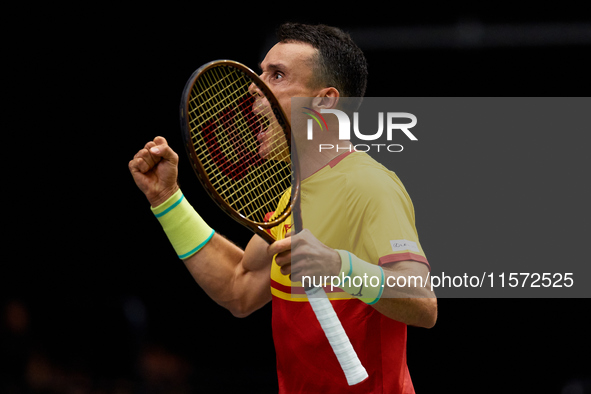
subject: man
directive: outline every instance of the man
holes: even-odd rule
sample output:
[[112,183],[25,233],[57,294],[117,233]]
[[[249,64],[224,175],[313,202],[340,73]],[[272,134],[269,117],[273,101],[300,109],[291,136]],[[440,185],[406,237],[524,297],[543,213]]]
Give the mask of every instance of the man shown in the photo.
[[[412,205],[399,179],[363,153],[343,151],[301,152],[302,210],[305,230],[294,236],[288,231],[290,222],[271,230],[277,241],[270,245],[255,234],[243,251],[213,230],[187,204],[176,183],[178,158],[162,137],[157,137],[136,154],[128,166],[136,183],[145,194],[178,253],[197,282],[211,298],[238,317],[246,316],[272,301],[273,309],[273,328],[280,393],[405,393],[414,391],[406,363],[406,325],[433,327],[437,313],[436,301],[429,287],[397,288],[387,286],[361,289],[344,288],[328,295],[369,377],[362,383],[349,387],[330,347],[298,283],[303,277],[336,276],[346,271],[361,276],[368,273],[381,275],[383,284],[389,279],[412,275],[428,278],[429,266],[416,235]],[[279,41],[267,54],[261,65],[261,78],[271,89],[289,117],[291,112],[292,97],[308,97],[316,108],[337,109],[340,97],[363,97],[366,83],[366,64],[364,56],[347,35],[336,28],[285,23],[278,31]],[[356,199],[355,207],[339,204],[343,195]],[[325,133],[319,137],[330,143],[338,140],[336,135]],[[293,129],[296,138],[306,131]],[[394,246],[394,241],[401,241],[404,247]],[[355,224],[342,218],[355,218]]]

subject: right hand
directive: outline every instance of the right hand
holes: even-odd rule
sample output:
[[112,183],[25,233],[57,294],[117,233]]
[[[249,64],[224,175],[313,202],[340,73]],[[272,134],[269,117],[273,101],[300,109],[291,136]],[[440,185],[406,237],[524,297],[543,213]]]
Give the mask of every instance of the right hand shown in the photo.
[[169,146],[165,138],[157,136],[154,140],[147,143],[144,148],[139,151],[130,162],[128,166],[136,184],[139,188],[146,196],[152,206],[155,207],[166,201],[170,197],[178,190],[177,178],[178,174],[178,156]]

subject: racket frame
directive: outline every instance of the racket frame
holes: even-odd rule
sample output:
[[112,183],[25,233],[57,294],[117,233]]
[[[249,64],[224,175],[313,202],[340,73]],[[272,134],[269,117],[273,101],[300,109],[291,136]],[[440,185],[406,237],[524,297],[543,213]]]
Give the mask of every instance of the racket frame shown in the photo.
[[185,86],[182,95],[180,106],[180,113],[181,127],[185,148],[191,160],[191,164],[199,180],[209,195],[222,210],[240,224],[250,229],[270,243],[276,240],[266,231],[285,221],[293,211],[294,202],[299,201],[300,187],[298,171],[293,171],[297,164],[292,161],[292,185],[290,206],[280,216],[269,222],[258,222],[247,218],[228,204],[216,190],[206,172],[203,168],[203,164],[196,153],[192,139],[192,130],[190,124],[191,120],[189,114],[189,103],[191,99],[194,85],[203,74],[216,67],[232,67],[237,69],[248,77],[265,97],[278,123],[283,130],[290,153],[292,157],[291,134],[291,128],[288,119],[279,103],[269,88],[256,73],[246,66],[236,61],[225,59],[219,59],[207,63],[198,68],[191,76]]

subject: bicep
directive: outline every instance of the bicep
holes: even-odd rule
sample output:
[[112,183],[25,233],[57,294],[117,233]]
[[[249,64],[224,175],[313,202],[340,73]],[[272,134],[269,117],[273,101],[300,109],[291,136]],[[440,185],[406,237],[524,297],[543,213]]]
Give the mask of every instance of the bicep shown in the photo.
[[270,270],[272,258],[267,255],[267,243],[257,235],[253,236],[246,248],[243,250],[222,236],[216,233],[208,243],[197,253],[184,261],[191,274],[203,290],[215,301],[228,309],[236,316],[244,316],[263,306],[271,300],[270,285]]
[[247,271],[262,271],[270,272],[270,267],[272,262],[273,256],[268,254],[268,250],[269,244],[261,237],[257,235],[254,235],[249,242],[243,253],[242,264]]
[[233,286],[236,294],[239,300],[237,309],[231,312],[236,316],[241,317],[246,316],[260,308],[269,302],[272,298],[270,287],[270,273],[273,256],[267,253],[268,243],[259,236],[254,235],[246,247],[240,264],[235,271]]
[[383,297],[393,298],[402,297],[432,298],[436,297],[431,289],[430,280],[430,268],[424,263],[412,260],[406,260],[381,265],[384,273],[384,286]]

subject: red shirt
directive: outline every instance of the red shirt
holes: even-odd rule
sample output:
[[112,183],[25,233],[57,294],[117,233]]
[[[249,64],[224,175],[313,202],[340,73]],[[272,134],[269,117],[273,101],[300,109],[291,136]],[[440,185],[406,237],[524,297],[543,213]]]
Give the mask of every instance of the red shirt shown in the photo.
[[415,393],[406,363],[406,351],[407,329],[406,325],[388,318],[364,303],[356,299],[331,301],[336,312],[362,364],[367,370],[369,377],[364,381],[354,386],[348,386],[345,376],[329,343],[309,303],[289,301],[273,295],[272,307],[273,311],[273,334],[277,357],[277,369],[280,393],[336,393],[340,394],[353,393],[365,394],[372,393]]
[[[327,294],[361,362],[370,377],[355,386],[349,386],[338,361],[300,285],[292,283],[289,277],[282,275],[277,264],[273,263],[271,270],[271,285],[273,315],[272,319],[280,393],[339,393],[415,393],[406,362],[407,326],[387,317],[368,305],[337,288]],[[428,264],[419,242],[414,223],[414,211],[411,201],[398,178],[364,154],[356,153],[341,156],[313,175],[302,182],[302,214],[304,225],[322,242],[331,248],[347,250],[366,261],[381,265],[398,261],[413,260]],[[291,226],[291,216],[281,225],[269,230],[276,239],[282,239]],[[280,208],[289,202],[289,193],[286,193],[279,204]]]

